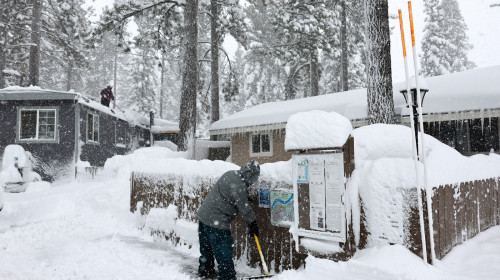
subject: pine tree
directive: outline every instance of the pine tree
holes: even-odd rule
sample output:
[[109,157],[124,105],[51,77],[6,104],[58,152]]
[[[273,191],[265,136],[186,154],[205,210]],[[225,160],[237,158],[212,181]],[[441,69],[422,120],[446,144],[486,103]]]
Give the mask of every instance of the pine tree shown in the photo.
[[[31,16],[28,0],[0,0],[0,5],[3,9],[0,9],[0,88],[10,85],[21,83],[29,54],[28,52],[29,48],[29,35],[27,31],[29,28],[29,19]],[[18,71],[21,76],[19,81],[17,77],[4,76],[4,72]]]
[[155,71],[156,63],[155,64],[154,50],[146,46],[138,46],[136,52],[130,62],[129,69],[130,69],[129,76],[131,82],[131,87],[128,91],[124,93],[124,104],[126,107],[144,115],[149,115],[150,111],[155,109],[157,102],[156,94],[157,86],[157,80]]
[[319,67],[319,52],[330,53],[339,42],[340,26],[339,16],[334,4],[330,1],[315,1],[311,0],[305,1],[294,0],[290,1],[275,0],[271,2],[275,5],[277,12],[273,20],[275,27],[275,31],[281,39],[282,42],[277,49],[277,54],[284,61],[294,62],[292,64],[296,64],[309,63],[310,75],[311,85],[310,83],[311,95],[318,95]]
[[81,78],[83,73],[87,72],[88,62],[88,40],[90,32],[89,18],[91,14],[91,9],[84,9],[85,0],[45,0],[44,7],[44,14],[47,15],[42,18],[42,41],[40,73],[40,85],[44,87],[69,90],[74,89],[81,90],[84,86],[84,82]]
[[468,60],[467,53],[473,47],[468,42],[467,27],[463,18],[456,0],[425,0],[426,24],[424,28],[424,34],[422,46],[421,64],[422,66],[421,73],[425,76],[433,76],[462,71],[475,67],[474,63]]
[[286,64],[277,57],[275,52],[276,46],[281,44],[280,38],[276,34],[271,19],[276,16],[277,10],[274,5],[266,5],[261,1],[255,1],[246,8],[246,17],[249,21],[248,38],[248,51],[244,56],[244,66],[242,70],[243,79],[241,89],[241,102],[245,107],[249,107],[266,102],[280,100],[284,99],[285,91],[284,81],[287,75],[285,72]]
[[[363,4],[359,1],[350,0],[340,2],[345,2],[345,9],[340,9],[345,11],[345,19],[346,31],[341,31],[346,33],[345,39],[340,40],[340,46],[336,45],[332,52],[324,56],[322,63],[323,67],[321,84],[323,91],[329,93],[364,87],[366,87],[366,71],[365,62],[366,58],[365,51],[365,36],[364,29],[359,27],[364,25],[363,10]],[[346,62],[344,66],[344,59]]]
[[388,9],[388,0],[365,0],[364,7],[367,42],[367,90],[368,116],[370,124],[377,123],[394,123],[394,108],[391,69],[390,44],[390,37]]

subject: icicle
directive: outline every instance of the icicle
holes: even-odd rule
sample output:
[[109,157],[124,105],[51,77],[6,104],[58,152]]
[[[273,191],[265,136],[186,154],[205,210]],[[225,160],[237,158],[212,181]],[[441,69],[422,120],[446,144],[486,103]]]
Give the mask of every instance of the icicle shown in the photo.
[[484,134],[484,109],[482,109],[480,110],[480,114],[481,124],[482,134]]

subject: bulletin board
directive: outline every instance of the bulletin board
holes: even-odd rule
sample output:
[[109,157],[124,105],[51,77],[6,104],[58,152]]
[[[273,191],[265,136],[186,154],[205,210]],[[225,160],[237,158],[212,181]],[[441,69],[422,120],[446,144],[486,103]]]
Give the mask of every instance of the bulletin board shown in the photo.
[[294,195],[297,199],[294,200],[295,219],[295,225],[298,236],[341,242],[346,242],[346,227],[344,198],[345,192],[344,163],[344,154],[340,149],[339,151],[316,153],[294,154],[292,158],[293,166],[293,179]]

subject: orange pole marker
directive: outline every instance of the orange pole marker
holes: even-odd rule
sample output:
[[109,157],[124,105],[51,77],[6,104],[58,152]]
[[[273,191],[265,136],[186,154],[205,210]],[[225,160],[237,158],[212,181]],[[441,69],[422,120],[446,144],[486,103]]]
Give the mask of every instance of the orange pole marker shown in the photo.
[[408,5],[410,21],[411,34],[412,38],[412,47],[416,46],[415,45],[415,37],[414,32],[413,17],[411,3],[411,1],[408,1]]
[[403,52],[403,56],[405,57],[407,56],[406,52],[405,39],[404,35],[403,22],[401,9],[398,10],[399,15],[400,27],[401,32],[401,36]]

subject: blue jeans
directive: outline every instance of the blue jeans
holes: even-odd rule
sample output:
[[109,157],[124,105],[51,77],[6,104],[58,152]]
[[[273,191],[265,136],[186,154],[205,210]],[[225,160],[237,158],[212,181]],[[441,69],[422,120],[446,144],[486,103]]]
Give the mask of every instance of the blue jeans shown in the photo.
[[199,236],[200,250],[201,255],[199,259],[199,268],[198,272],[199,276],[207,276],[214,271],[214,256],[218,263],[219,279],[223,280],[236,279],[236,274],[232,257],[233,245],[233,241],[230,230],[219,229],[211,227],[199,222],[198,235]]

